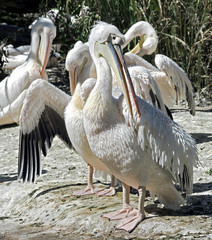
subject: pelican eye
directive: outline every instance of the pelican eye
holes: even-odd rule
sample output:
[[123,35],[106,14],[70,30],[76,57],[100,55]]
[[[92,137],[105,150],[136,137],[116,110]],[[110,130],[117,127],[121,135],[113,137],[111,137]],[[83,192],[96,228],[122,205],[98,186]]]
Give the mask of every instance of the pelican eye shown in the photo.
[[119,36],[112,34],[110,35],[112,36],[110,36],[112,44],[117,45],[122,45],[123,43],[123,39]]

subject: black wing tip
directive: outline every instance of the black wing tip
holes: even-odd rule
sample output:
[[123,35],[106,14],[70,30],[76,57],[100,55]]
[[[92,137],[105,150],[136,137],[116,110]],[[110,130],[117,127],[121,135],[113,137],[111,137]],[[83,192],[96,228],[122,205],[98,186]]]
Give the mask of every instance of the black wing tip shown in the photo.
[[[23,134],[22,130],[21,132],[20,130],[19,142],[19,146],[18,165],[18,174],[17,179],[23,181],[23,183],[29,182],[30,183],[35,183],[36,181],[37,169],[38,171],[37,166],[40,166],[40,155],[39,142],[37,138],[38,137],[36,134],[36,130],[35,130],[28,134]],[[39,171],[40,173],[40,169],[39,167]]]
[[37,127],[32,131],[30,133],[24,134],[20,131],[19,146],[19,150],[18,173],[18,179],[22,179],[24,183],[27,182],[36,182],[36,177],[41,176],[42,172],[41,157],[41,151],[46,158],[48,150],[52,145],[53,139],[56,135],[68,146],[66,147],[73,148],[67,132],[64,120],[59,114],[49,107],[47,105],[41,116]]

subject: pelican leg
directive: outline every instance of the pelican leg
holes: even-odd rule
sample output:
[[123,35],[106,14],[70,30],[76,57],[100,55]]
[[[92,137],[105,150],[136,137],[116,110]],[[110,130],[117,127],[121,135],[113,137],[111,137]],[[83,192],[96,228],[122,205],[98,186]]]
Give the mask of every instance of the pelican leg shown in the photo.
[[103,190],[100,188],[95,188],[93,184],[93,168],[89,163],[88,165],[88,183],[87,187],[83,190],[81,190],[77,191],[71,194],[74,196],[78,196],[91,195],[99,192]]
[[139,196],[139,201],[138,210],[132,211],[130,213],[127,217],[119,221],[119,222],[116,227],[116,229],[128,231],[126,232],[132,232],[141,221],[144,220],[145,216],[144,206],[144,202],[146,194],[146,187],[140,187],[138,188]]
[[110,220],[119,220],[125,218],[129,215],[130,212],[134,210],[132,206],[129,204],[130,200],[129,197],[130,191],[130,187],[127,185],[123,183],[122,182],[123,190],[123,205],[122,209],[112,212],[102,215],[103,218],[108,218]]
[[113,175],[111,175],[111,184],[109,189],[104,189],[104,190],[97,193],[98,196],[114,196],[116,194],[115,185],[115,176]]

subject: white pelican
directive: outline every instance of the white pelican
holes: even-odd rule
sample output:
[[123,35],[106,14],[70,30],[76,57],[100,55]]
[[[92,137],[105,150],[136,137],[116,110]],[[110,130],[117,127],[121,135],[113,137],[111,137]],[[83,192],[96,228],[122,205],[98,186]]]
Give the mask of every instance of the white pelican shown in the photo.
[[6,77],[3,81],[0,82],[0,125],[2,125],[14,123],[18,123],[19,116],[22,105],[24,99],[26,94],[26,90],[35,79],[42,78],[48,80],[45,70],[49,57],[50,50],[52,45],[52,42],[56,35],[56,28],[51,20],[44,18],[40,18],[33,26],[31,33],[31,45],[29,54],[25,63],[18,67],[12,72],[10,76]]
[[[111,25],[105,26],[105,24],[100,23],[93,28],[90,35],[89,40],[90,53],[96,66],[97,74],[97,82],[88,97],[83,110],[84,126],[90,147],[94,154],[105,163],[110,172],[124,183],[124,201],[123,209],[117,214],[123,217],[123,213],[126,213],[124,218],[118,223],[117,228],[131,232],[145,217],[144,206],[146,187],[152,194],[156,194],[159,199],[167,208],[178,209],[184,200],[175,188],[173,184],[173,180],[179,183],[182,188],[188,193],[192,193],[192,186],[193,166],[198,163],[197,149],[194,140],[182,128],[163,113],[142,99],[134,95],[133,87],[128,78],[128,85],[125,80],[125,76],[128,76],[127,69],[124,65],[119,69],[119,73],[124,79],[119,79],[126,103],[122,97],[118,99],[112,98],[112,82],[111,71],[107,61],[118,64],[123,64],[124,60],[120,58],[120,48],[124,41],[124,37],[115,26]],[[138,210],[129,207],[129,185],[139,190],[139,199]],[[118,213],[109,213],[105,217],[112,218]],[[129,97],[128,89],[129,85],[132,92]],[[134,104],[130,102],[133,98]],[[118,59],[114,60],[118,55]]]
[[139,21],[131,26],[129,30],[125,33],[125,42],[122,47],[123,48],[125,48],[128,44],[130,42],[135,38],[138,37],[140,37],[140,39],[138,43],[132,51],[137,52],[135,53],[141,55],[139,56],[147,55],[151,55],[156,50],[158,43],[158,37],[156,32],[154,28],[147,22],[143,21]]
[[[30,45],[26,45],[15,48],[11,45],[10,45],[3,47],[3,53],[2,60],[3,64],[2,68],[6,70],[13,70],[17,67],[23,64],[26,60],[29,54],[30,49]],[[51,49],[50,56],[46,66],[46,68],[55,67],[58,65],[58,59],[60,58],[60,54],[54,50],[53,51],[54,46],[54,44]]]
[[26,60],[28,56],[30,49],[30,45],[20,46],[16,48],[12,47],[14,46],[10,44],[11,45],[4,46],[3,49],[3,54],[1,60],[3,63],[2,68],[5,69],[9,70],[13,70],[17,67],[23,64]]
[[15,48],[12,44],[10,44],[3,47],[3,55],[6,56],[10,56],[8,55],[14,56],[18,56],[16,55],[22,54],[29,53],[30,49],[30,45],[26,45],[20,46]]
[[[65,62],[66,70],[69,72],[70,86],[72,98],[65,110],[65,117],[66,127],[68,131],[69,137],[71,141],[74,148],[84,160],[88,165],[89,172],[88,175],[88,183],[87,187],[83,190],[78,191],[73,193],[73,195],[84,195],[96,193],[99,195],[115,195],[114,180],[112,176],[111,188],[107,190],[102,191],[102,188],[95,188],[93,184],[93,167],[98,170],[107,171],[107,167],[96,157],[90,149],[86,136],[84,129],[83,122],[83,117],[82,110],[83,112],[84,103],[95,83],[93,80],[88,86],[88,80],[86,87],[81,88],[82,83],[87,79],[92,76],[92,67],[93,63],[92,59],[90,55],[89,48],[88,44],[83,44],[80,40],[75,44],[74,48],[69,51],[66,58],[66,64]],[[84,91],[83,95],[84,97],[82,100],[81,95],[81,91]]]
[[[167,107],[171,107],[175,104],[178,104],[178,100],[187,100],[189,109],[191,114],[195,116],[195,105],[193,97],[193,90],[192,85],[186,74],[182,68],[178,64],[168,57],[161,54],[156,54],[155,59],[155,64],[157,68],[153,66],[148,62],[141,57],[146,54],[150,55],[156,50],[158,42],[158,38],[156,33],[153,27],[149,23],[141,21],[136,23],[129,29],[125,35],[126,43],[128,43],[137,36],[141,36],[141,39],[134,49],[129,52],[125,54],[125,58],[127,65],[132,66],[142,66],[148,69],[148,70],[157,83],[162,95],[164,103]],[[141,56],[140,58],[134,54]],[[128,44],[126,44],[122,47],[124,47]]]
[[[88,94],[91,90],[95,81],[86,81],[86,88],[84,83],[82,90],[82,84],[87,78],[96,76],[96,72],[93,63],[89,50],[89,45],[78,41],[73,49],[68,52],[66,59],[66,69],[69,73],[70,83],[70,87],[73,97],[66,109],[65,114],[66,124],[69,134],[70,139],[73,145],[73,146],[86,162],[89,168],[88,181],[88,186],[84,189],[73,194],[76,195],[81,195],[90,194],[96,192],[100,195],[103,195],[104,192],[99,192],[100,190],[94,188],[92,181],[93,165],[97,169],[106,171],[107,169],[96,157],[92,152],[87,141],[83,125],[83,118],[82,111],[87,98]],[[136,94],[163,111],[167,113],[165,108],[163,102],[160,92],[154,80],[148,72],[144,68],[138,66],[133,68],[132,72],[130,67],[129,69],[131,76],[133,82],[136,86],[135,90]],[[120,95],[120,91],[115,90],[114,84],[118,88],[116,81],[114,75],[113,89],[116,95],[116,97]],[[114,183],[114,178],[112,182],[112,187],[108,190],[107,195],[115,193],[113,185]],[[80,96],[81,91],[86,91],[86,95]],[[141,75],[141,71],[137,73],[136,68],[140,70],[141,68],[144,70]]]

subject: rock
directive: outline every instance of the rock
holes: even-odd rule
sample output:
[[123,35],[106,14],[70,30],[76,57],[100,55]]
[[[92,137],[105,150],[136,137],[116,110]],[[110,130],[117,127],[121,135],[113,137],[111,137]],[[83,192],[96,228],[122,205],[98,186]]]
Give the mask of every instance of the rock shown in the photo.
[[[19,127],[15,127],[0,129],[0,234],[0,239],[26,239],[30,240],[65,239],[162,239],[212,239],[212,211],[212,176],[207,173],[211,167],[212,155],[212,129],[210,128],[212,119],[212,107],[197,107],[196,116],[191,116],[187,110],[179,106],[172,110],[175,121],[184,127],[187,132],[191,133],[196,140],[198,149],[202,148],[200,156],[201,166],[194,169],[194,192],[188,200],[187,204],[178,211],[164,209],[157,199],[153,200],[149,195],[145,201],[145,210],[147,213],[147,218],[141,223],[137,227],[131,234],[121,231],[114,230],[118,221],[111,221],[101,218],[101,214],[120,209],[122,201],[122,192],[117,192],[116,196],[112,197],[99,197],[95,195],[80,197],[72,196],[72,192],[85,188],[87,181],[87,166],[82,160],[74,151],[70,150],[63,144],[59,138],[55,138],[47,156],[42,158],[43,166],[43,173],[35,184],[25,184],[17,180],[17,169],[18,149]],[[133,190],[130,196],[132,205],[137,207],[138,196]],[[99,181],[95,178],[95,186],[103,188],[107,186],[108,182]],[[58,84],[65,81],[65,74],[61,73],[62,79]]]

